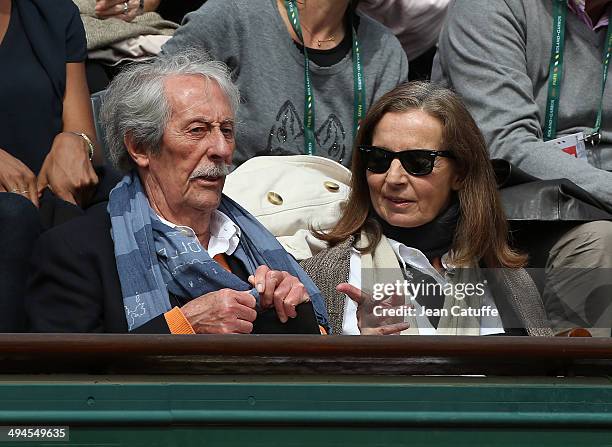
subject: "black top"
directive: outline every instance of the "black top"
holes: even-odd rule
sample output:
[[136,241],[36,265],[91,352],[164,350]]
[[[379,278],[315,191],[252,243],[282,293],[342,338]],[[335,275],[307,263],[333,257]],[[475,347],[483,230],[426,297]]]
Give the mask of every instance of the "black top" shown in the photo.
[[86,57],[86,42],[84,29],[76,6],[69,0],[12,0],[9,26],[0,46],[0,129],[0,147],[26,164],[37,175],[55,137],[62,129],[63,100],[66,80],[65,64],[69,62],[82,62]]
[[[329,67],[338,63],[352,50],[352,34],[347,33],[341,43],[332,49],[318,49],[308,48],[308,54],[309,60],[321,67]],[[303,53],[304,49],[303,45],[296,42],[294,42],[297,48]]]

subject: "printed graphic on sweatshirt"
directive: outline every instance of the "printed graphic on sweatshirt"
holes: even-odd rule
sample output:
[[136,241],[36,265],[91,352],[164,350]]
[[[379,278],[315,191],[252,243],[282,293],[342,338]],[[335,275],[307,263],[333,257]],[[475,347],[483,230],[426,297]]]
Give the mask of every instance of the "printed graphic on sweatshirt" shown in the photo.
[[[304,154],[304,127],[303,122],[296,108],[292,102],[288,99],[282,106],[276,116],[276,121],[270,131],[266,151],[270,152],[274,151],[278,151],[286,153]],[[317,146],[316,151],[316,155],[324,156],[341,163],[346,155],[346,131],[340,120],[333,112],[315,132],[315,138]]]

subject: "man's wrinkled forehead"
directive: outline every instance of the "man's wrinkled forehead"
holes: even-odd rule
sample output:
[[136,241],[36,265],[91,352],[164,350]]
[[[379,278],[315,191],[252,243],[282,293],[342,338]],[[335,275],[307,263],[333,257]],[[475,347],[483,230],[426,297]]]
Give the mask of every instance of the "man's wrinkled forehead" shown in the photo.
[[169,105],[171,109],[171,116],[180,116],[189,115],[194,113],[199,114],[206,112],[205,115],[212,119],[220,121],[233,121],[234,117],[229,101],[227,97],[216,81],[197,75],[179,75],[169,77],[164,80],[164,88]]

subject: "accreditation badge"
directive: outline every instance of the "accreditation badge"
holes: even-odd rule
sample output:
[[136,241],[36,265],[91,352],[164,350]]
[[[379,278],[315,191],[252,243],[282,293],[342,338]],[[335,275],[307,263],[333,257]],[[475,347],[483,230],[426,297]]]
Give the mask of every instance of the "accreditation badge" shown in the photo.
[[546,144],[573,156],[579,159],[587,160],[587,154],[585,141],[585,137],[583,132],[566,135],[560,137],[546,142]]

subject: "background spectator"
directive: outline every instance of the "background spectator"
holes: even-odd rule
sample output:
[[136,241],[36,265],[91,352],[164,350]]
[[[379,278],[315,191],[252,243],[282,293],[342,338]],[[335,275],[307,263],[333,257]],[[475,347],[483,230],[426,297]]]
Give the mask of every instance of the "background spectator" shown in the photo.
[[[610,8],[610,0],[562,1],[534,0],[492,0],[477,3],[471,0],[455,0],[449,10],[448,19],[440,37],[439,52],[432,75],[433,80],[454,89],[462,96],[484,134],[492,157],[505,158],[530,174],[543,179],[567,178],[594,195],[608,210],[612,209],[612,90],[609,84],[602,89],[603,70],[608,70],[604,63]],[[557,328],[598,325],[609,336],[612,323],[612,274],[612,222],[593,222],[575,227],[555,239],[546,266],[545,305]],[[601,137],[585,145],[579,133],[592,133],[601,103],[602,107]],[[561,146],[553,141],[558,136],[569,142]],[[563,45],[557,46],[557,36],[564,36]],[[551,48],[559,48],[559,54],[551,54]],[[557,112],[549,113],[555,103],[558,107]],[[554,94],[549,96],[549,89],[555,89]],[[565,21],[567,25],[554,28]],[[556,87],[550,83],[558,79]]]
[[[39,206],[39,196],[48,185],[59,198],[80,205],[86,204],[98,180],[90,159],[96,139],[83,62],[86,57],[85,33],[77,9],[69,0],[46,1],[42,0],[0,0],[0,130],[0,244],[3,248],[0,257],[0,331],[18,330],[23,327],[21,307],[27,271],[27,260],[41,225],[35,206]],[[99,151],[94,151],[93,155],[99,158]]]
[[164,19],[154,11],[159,6],[159,1],[145,0],[141,9],[139,0],[120,1],[116,0],[74,0],[80,11],[87,37],[88,60],[87,65],[87,75],[91,93],[104,90],[110,81],[127,62],[144,60],[156,56],[161,50],[161,46],[171,37],[178,25],[173,22]]
[[359,10],[373,18],[389,28],[399,40],[408,58],[410,66],[409,80],[425,80],[430,79],[433,61],[437,48],[437,42],[446,14],[450,0],[359,0]]
[[[238,112],[238,123],[245,123],[238,133],[234,164],[239,164],[261,151],[284,151],[295,154],[321,155],[349,166],[354,132],[358,119],[374,100],[407,78],[407,60],[397,39],[387,30],[370,18],[354,13],[349,0],[310,0],[304,3],[264,0],[208,0],[199,10],[186,16],[184,24],[164,47],[164,52],[173,53],[185,47],[195,47],[228,64],[243,96],[244,104]],[[306,101],[305,72],[309,74],[313,90],[314,101]],[[290,22],[287,9],[291,4],[296,17],[295,23],[302,29],[296,32]],[[356,33],[361,63],[359,68],[354,53],[353,29]],[[305,104],[312,104],[314,110],[305,111]],[[306,44],[308,57],[305,61],[303,39]],[[315,115],[311,123],[307,115],[310,111]],[[356,82],[362,90],[355,91]]]

